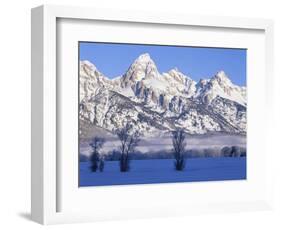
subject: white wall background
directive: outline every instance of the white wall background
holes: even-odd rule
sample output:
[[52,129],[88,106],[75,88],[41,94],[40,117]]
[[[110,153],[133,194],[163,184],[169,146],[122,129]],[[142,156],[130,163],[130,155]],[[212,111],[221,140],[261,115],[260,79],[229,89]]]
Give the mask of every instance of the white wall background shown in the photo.
[[[1,2],[0,13],[0,59],[0,88],[1,111],[0,116],[0,180],[1,184],[0,195],[0,229],[38,229],[42,226],[29,221],[30,203],[30,8],[43,4],[62,4],[133,10],[140,10],[191,14],[254,17],[270,18],[275,20],[275,53],[276,97],[281,98],[281,79],[277,76],[281,74],[280,62],[281,56],[281,20],[279,1],[269,0],[254,1],[238,0],[227,1],[223,0],[192,0],[173,0],[169,1],[159,0],[140,0],[136,1],[130,0],[53,0],[46,1],[25,0],[6,0]],[[281,157],[277,156],[274,167],[276,172],[275,199],[275,211],[218,215],[212,215],[192,216],[175,218],[105,222],[86,224],[51,226],[46,228],[59,229],[75,229],[79,228],[90,229],[123,229],[187,229],[256,229],[281,229],[281,184],[280,171]],[[280,123],[281,111],[279,106],[276,110],[275,116],[276,126],[276,133],[272,136],[276,141],[275,151],[281,154],[278,148],[281,127]]]

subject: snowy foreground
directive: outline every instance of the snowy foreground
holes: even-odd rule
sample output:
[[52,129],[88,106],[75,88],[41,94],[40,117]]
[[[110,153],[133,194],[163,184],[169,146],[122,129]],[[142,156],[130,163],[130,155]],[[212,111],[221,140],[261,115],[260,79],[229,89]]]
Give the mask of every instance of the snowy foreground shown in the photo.
[[139,184],[162,183],[185,182],[205,181],[228,180],[237,180],[246,179],[246,157],[241,158],[199,158],[187,159],[184,171],[175,171],[173,167],[173,159],[143,160],[137,160],[131,161],[131,171],[121,173],[119,170],[119,161],[111,161],[105,162],[104,172],[91,173],[88,162],[80,162],[80,177],[79,186],[91,186],[114,185]]

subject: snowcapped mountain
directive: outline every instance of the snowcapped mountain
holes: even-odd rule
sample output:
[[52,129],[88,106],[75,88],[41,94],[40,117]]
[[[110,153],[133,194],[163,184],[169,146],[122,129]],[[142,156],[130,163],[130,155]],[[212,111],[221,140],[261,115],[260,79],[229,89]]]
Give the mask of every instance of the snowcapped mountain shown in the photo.
[[88,61],[80,61],[80,131],[82,136],[87,137],[91,135],[92,130],[96,127],[101,128],[107,131],[111,132],[118,128],[123,127],[125,123],[130,123],[134,129],[138,130],[144,135],[159,135],[173,130],[178,127],[184,128],[186,132],[193,134],[202,134],[210,132],[222,132],[240,134],[246,134],[246,88],[235,85],[222,70],[209,79],[201,79],[198,83],[175,68],[165,73],[159,73],[156,65],[148,53],[141,55],[133,62],[124,75],[111,79],[103,75],[93,64]]
[[209,80],[206,80],[201,83],[199,83],[197,92],[195,96],[200,98],[207,103],[211,102],[212,100],[218,96],[224,98],[234,101],[242,105],[246,106],[246,88],[244,87],[240,87],[236,85],[233,84],[224,71],[220,71],[213,77]]

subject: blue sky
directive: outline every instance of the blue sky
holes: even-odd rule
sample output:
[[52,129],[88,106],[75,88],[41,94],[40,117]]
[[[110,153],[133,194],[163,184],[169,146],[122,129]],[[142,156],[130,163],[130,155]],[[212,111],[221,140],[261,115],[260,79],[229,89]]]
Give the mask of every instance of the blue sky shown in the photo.
[[191,47],[164,46],[150,45],[120,44],[106,43],[80,42],[80,60],[87,60],[91,62],[107,77],[112,78],[124,74],[129,67],[138,56],[144,53],[149,53],[151,57],[154,61],[160,73],[166,72],[175,67],[177,67],[180,71],[189,76],[196,81],[200,80],[200,78],[207,78],[211,77],[220,70],[224,70],[233,82],[238,85],[245,86],[246,84],[246,49],[240,49],[211,48]]

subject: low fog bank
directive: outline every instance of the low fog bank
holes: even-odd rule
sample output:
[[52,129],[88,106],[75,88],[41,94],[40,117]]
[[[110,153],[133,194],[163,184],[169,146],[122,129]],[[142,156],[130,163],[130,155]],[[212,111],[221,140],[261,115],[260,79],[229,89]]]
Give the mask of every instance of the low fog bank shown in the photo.
[[[217,157],[222,156],[222,149],[225,147],[230,147],[234,146],[238,148],[240,153],[246,156],[246,136],[239,135],[221,134],[206,134],[202,135],[187,135],[186,140],[186,151],[185,153],[186,157]],[[132,154],[131,159],[150,159],[155,158],[159,159],[172,158],[172,141],[171,137],[166,135],[161,137],[142,137],[136,149],[135,153]],[[101,151],[107,160],[115,160],[118,156],[119,149],[120,143],[116,137],[107,135],[109,136],[104,137],[106,141]],[[84,139],[80,139],[80,153],[82,160],[84,155],[86,159],[91,153],[91,148],[89,145],[90,140]]]

